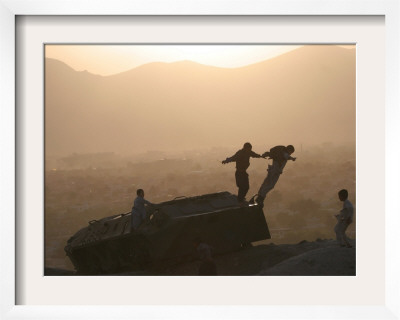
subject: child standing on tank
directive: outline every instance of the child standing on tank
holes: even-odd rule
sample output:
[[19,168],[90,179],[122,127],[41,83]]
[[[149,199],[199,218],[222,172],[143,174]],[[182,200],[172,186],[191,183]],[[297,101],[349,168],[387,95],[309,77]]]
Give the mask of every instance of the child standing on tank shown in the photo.
[[238,193],[237,197],[238,201],[241,205],[247,205],[245,197],[249,189],[249,177],[246,171],[250,164],[250,157],[255,158],[260,158],[262,156],[252,151],[252,145],[248,142],[246,142],[243,147],[243,148],[236,152],[233,156],[229,157],[222,161],[222,164],[226,164],[232,162],[236,162],[236,169],[235,176],[236,184],[238,188]]
[[136,193],[137,193],[137,197],[135,198],[131,213],[131,231],[136,230],[143,222],[146,218],[146,212],[145,205],[154,205],[154,204],[144,199],[144,190],[142,189],[138,189]]

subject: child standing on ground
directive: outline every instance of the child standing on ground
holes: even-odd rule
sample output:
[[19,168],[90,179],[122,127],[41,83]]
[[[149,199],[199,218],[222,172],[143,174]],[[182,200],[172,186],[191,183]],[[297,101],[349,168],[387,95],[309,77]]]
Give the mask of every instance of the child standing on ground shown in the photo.
[[217,268],[215,262],[212,257],[211,250],[213,248],[206,243],[202,241],[200,237],[196,237],[193,241],[193,244],[201,261],[202,261],[200,266],[199,268],[198,275],[203,276],[213,276],[217,275]]
[[351,248],[352,247],[350,243],[348,238],[345,233],[348,227],[353,221],[354,209],[352,203],[348,199],[348,191],[345,189],[343,189],[338,192],[339,199],[343,202],[343,208],[338,215],[335,215],[338,221],[334,229],[336,234],[336,238],[340,246],[345,247]]

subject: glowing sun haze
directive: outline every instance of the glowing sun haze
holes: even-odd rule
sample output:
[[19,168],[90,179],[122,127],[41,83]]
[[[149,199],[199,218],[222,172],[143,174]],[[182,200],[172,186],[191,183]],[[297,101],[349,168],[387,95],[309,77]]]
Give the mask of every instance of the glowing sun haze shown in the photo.
[[[45,80],[46,151],[50,155],[65,155],[76,153],[116,152],[122,154],[128,154],[137,150],[179,151],[215,147],[236,148],[247,141],[264,148],[279,144],[314,145],[329,142],[342,145],[355,145],[356,93],[356,46],[329,45],[304,45],[289,52],[282,52],[293,48],[280,46],[238,45],[234,46],[218,45],[133,46],[121,45],[106,46],[90,45],[56,45],[46,46],[47,56],[55,59],[46,59]],[[201,64],[185,62],[167,64],[163,62],[190,60]],[[95,74],[111,75],[106,77],[88,75],[83,69]],[[208,65],[222,65],[226,67],[212,67]],[[252,66],[232,68],[248,64]]]
[[186,60],[194,61],[201,64],[227,68],[235,68],[259,62],[298,48],[300,46],[288,45],[204,45],[192,44],[190,45],[46,45],[45,52],[46,58],[53,58],[62,61],[70,66],[77,71],[81,71],[86,70],[92,73],[102,75],[110,75],[126,71],[144,64],[154,62],[172,62]]

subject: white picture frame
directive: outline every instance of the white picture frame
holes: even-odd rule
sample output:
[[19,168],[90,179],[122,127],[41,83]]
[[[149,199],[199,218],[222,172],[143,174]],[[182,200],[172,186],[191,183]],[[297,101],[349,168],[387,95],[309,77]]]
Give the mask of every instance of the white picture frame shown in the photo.
[[[395,319],[399,318],[399,258],[398,250],[399,238],[398,233],[399,219],[396,213],[400,212],[397,200],[400,177],[396,162],[400,135],[397,126],[400,120],[399,103],[399,6],[396,1],[383,0],[361,1],[347,0],[345,7],[341,1],[306,1],[300,0],[294,3],[289,1],[259,1],[248,3],[244,1],[226,2],[184,1],[136,1],[126,2],[112,1],[102,2],[102,6],[95,5],[95,1],[23,1],[0,0],[0,107],[0,143],[2,150],[1,163],[1,188],[0,192],[1,206],[1,318],[8,319],[22,318],[59,319],[91,319],[160,318],[187,319],[192,318],[237,319],[266,318],[271,319],[322,318],[345,319]],[[319,305],[295,306],[227,306],[223,305],[193,306],[174,305],[166,306],[76,306],[46,306],[16,305],[15,224],[15,190],[18,186],[19,176],[15,168],[18,157],[15,134],[17,133],[15,125],[15,18],[19,15],[138,15],[321,15],[385,15],[386,53],[386,173],[385,178],[386,193],[385,214],[386,259],[385,304],[367,306]]]

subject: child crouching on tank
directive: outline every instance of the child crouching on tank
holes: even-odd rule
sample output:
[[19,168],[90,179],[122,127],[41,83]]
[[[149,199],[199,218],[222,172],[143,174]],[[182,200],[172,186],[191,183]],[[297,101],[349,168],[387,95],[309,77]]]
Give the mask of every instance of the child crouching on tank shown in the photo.
[[146,211],[145,205],[155,206],[154,205],[154,204],[144,199],[144,190],[142,189],[138,189],[136,193],[137,193],[137,197],[135,198],[131,213],[131,231],[133,231],[137,229],[146,219],[147,214]]

